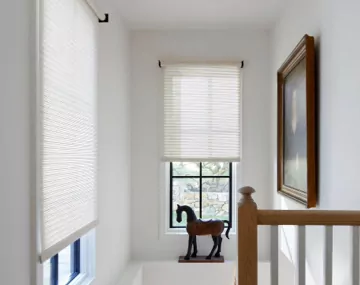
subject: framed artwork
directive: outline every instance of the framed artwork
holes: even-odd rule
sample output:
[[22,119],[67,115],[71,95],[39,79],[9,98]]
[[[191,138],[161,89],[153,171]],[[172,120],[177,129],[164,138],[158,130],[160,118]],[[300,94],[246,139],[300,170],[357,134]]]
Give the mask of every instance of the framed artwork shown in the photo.
[[317,170],[316,137],[316,111],[315,106],[316,102],[315,77],[315,53],[314,38],[306,34],[280,68],[277,73],[278,83],[278,181],[277,185],[279,193],[283,194],[292,199],[305,205],[309,208],[316,207],[317,203]]

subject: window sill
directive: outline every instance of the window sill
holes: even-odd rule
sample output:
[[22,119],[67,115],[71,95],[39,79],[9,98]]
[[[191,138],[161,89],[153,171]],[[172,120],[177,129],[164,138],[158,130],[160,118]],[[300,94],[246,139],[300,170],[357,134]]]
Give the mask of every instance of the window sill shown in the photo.
[[93,277],[88,275],[89,274],[81,274],[77,276],[69,285],[91,285],[93,283],[94,279]]

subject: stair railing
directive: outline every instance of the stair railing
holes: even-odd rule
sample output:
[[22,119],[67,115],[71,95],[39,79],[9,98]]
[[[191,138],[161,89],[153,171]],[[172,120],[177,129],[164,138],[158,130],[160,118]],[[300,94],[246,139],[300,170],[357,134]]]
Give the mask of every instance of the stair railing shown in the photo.
[[251,195],[256,191],[250,187],[245,187],[238,190],[243,195],[238,205],[238,285],[258,285],[258,226],[262,225],[271,226],[271,285],[279,285],[279,242],[278,227],[282,225],[293,225],[298,226],[298,265],[296,277],[298,285],[306,285],[305,275],[306,269],[305,265],[306,259],[305,252],[306,226],[311,225],[315,225],[326,226],[325,233],[325,253],[324,272],[326,285],[332,285],[333,235],[333,226],[352,226],[353,251],[352,260],[352,285],[358,285],[360,280],[359,273],[359,239],[360,211],[341,211],[319,210],[259,210]]

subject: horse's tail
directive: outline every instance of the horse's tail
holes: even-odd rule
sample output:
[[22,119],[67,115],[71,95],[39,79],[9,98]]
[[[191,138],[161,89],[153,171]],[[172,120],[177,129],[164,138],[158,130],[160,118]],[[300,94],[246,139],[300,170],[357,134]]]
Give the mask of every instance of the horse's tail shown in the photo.
[[225,235],[229,240],[229,234],[231,227],[231,223],[229,221],[225,220],[223,222],[227,224],[228,224],[228,226],[227,230],[225,234]]

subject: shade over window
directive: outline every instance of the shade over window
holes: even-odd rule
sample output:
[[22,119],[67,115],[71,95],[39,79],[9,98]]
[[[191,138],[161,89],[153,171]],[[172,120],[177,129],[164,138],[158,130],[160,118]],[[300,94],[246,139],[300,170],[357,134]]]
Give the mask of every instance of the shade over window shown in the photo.
[[97,21],[87,5],[81,0],[47,0],[42,2],[41,32],[40,55],[41,65],[40,128],[39,144],[40,156],[40,211],[41,243],[41,260],[45,261],[75,241],[94,227],[97,222],[96,200],[97,148],[96,108],[97,86]]
[[241,111],[241,67],[234,65],[198,65],[175,64],[164,66],[164,134],[163,161],[228,161],[235,162],[240,160],[241,152],[241,123],[240,119]]

